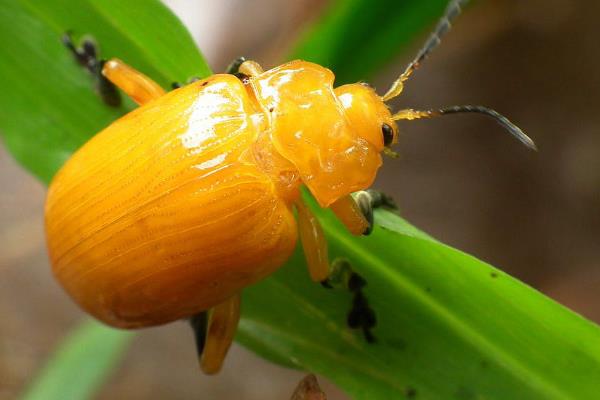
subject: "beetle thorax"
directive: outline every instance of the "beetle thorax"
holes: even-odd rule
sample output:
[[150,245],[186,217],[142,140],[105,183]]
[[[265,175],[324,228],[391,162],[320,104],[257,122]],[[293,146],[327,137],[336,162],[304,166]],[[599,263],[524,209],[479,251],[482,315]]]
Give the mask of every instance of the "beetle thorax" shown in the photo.
[[326,207],[350,193],[370,186],[381,163],[380,150],[354,130],[344,108],[333,89],[333,75],[331,71],[318,65],[302,61],[294,61],[265,72],[249,80],[249,90],[266,119],[266,133],[258,139],[256,157],[263,166],[275,180],[278,187],[291,190],[285,196],[296,193],[301,180],[310,190],[322,207]]

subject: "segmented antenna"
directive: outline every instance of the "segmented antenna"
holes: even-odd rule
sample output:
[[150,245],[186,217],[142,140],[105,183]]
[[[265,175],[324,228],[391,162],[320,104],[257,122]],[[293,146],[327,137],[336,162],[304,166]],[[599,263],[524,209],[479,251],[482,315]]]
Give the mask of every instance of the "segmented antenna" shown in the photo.
[[[430,35],[424,45],[413,60],[381,99],[387,101],[396,97],[402,92],[404,83],[420,65],[439,44],[442,38],[450,29],[452,25],[452,21],[461,13],[463,7],[467,4],[468,0],[452,0],[448,5],[443,16],[442,16],[433,32]],[[491,117],[506,129],[510,134],[521,142],[530,149],[537,150],[535,143],[523,131],[504,116],[494,110],[481,106],[464,105],[460,106],[454,106],[436,110],[421,110],[407,109],[401,110],[392,116],[392,120],[410,120],[436,117],[450,114],[463,113],[478,113]]]
[[448,5],[444,13],[433,32],[430,35],[424,45],[413,60],[407,67],[400,77],[395,81],[385,95],[382,96],[383,101],[387,101],[398,96],[403,90],[404,83],[410,76],[439,44],[443,36],[450,30],[452,21],[461,13],[462,9],[469,0],[452,0]]
[[530,149],[537,150],[536,146],[532,139],[525,134],[521,129],[504,116],[496,111],[482,106],[463,105],[461,106],[454,106],[436,110],[421,110],[405,109],[398,112],[392,116],[392,119],[397,120],[411,120],[425,118],[431,118],[450,114],[465,113],[479,113],[491,117],[501,125],[514,137]]

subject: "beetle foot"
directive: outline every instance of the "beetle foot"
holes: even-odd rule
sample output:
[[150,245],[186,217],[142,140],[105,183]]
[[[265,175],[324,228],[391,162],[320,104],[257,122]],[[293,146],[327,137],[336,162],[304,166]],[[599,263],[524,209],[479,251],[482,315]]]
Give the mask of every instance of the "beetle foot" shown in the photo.
[[347,319],[347,323],[350,328],[362,330],[366,341],[369,343],[373,343],[376,341],[374,336],[371,331],[376,325],[376,316],[374,310],[370,307],[366,298],[362,290],[358,290],[354,295],[352,308],[348,314]]
[[105,61],[98,58],[98,46],[90,36],[86,36],[82,39],[81,44],[77,46],[73,41],[71,32],[67,31],[62,36],[61,41],[73,55],[76,62],[90,72],[94,76],[96,90],[106,104],[113,107],[118,107],[121,103],[121,99],[118,91],[115,85],[110,82],[102,73],[102,69]]
[[380,207],[394,211],[399,210],[391,196],[389,196],[382,192],[371,189],[360,191],[353,194],[353,196],[369,225],[367,229],[362,235],[368,235],[372,232],[374,223],[374,210]]
[[371,343],[375,342],[375,338],[371,331],[376,326],[376,316],[375,312],[370,306],[363,290],[367,285],[366,280],[352,269],[350,262],[344,259],[337,259],[333,261],[329,277],[320,283],[327,288],[341,288],[349,290],[353,295],[352,307],[347,316],[347,325],[353,329],[361,329],[367,342]]

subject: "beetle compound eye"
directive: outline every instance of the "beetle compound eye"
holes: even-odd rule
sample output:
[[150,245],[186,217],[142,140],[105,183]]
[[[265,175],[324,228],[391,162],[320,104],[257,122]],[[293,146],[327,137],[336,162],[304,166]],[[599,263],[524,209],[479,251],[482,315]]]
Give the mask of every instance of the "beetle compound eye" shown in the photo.
[[385,123],[382,126],[382,132],[383,136],[384,146],[388,147],[392,144],[394,136],[393,128],[389,125]]

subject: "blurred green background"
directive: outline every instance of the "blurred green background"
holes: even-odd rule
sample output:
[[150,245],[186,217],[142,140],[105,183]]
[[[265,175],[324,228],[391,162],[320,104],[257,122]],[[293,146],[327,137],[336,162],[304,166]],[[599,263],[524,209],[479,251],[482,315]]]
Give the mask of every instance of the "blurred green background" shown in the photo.
[[[478,2],[463,15],[443,44],[410,82],[397,105],[423,107],[468,103],[481,103],[505,113],[536,140],[540,153],[527,152],[492,122],[484,118],[463,116],[403,124],[398,150],[403,157],[387,161],[376,186],[395,196],[405,217],[440,240],[492,263],[595,321],[600,322],[600,212],[600,112],[600,59],[597,42],[597,18],[600,4],[590,0],[529,0],[490,0]],[[2,148],[0,156],[0,313],[4,317],[0,329],[0,398],[13,399],[45,361],[66,330],[80,320],[81,314],[51,278],[45,254],[42,224],[43,186],[14,163]],[[234,398],[242,392],[245,399],[287,398],[302,374],[271,365],[236,345],[221,375],[211,378],[199,377],[186,325],[174,324],[137,335],[124,363],[101,393],[100,398],[197,398]],[[237,55],[246,55],[268,66],[279,64],[306,22],[318,14],[325,2],[314,0],[274,1],[258,0],[249,5],[242,0],[189,2],[166,1],[183,19],[215,71],[221,71]],[[372,83],[384,89],[405,65],[422,41],[416,40],[413,48],[388,66]],[[329,384],[324,387],[332,399],[346,398]]]

